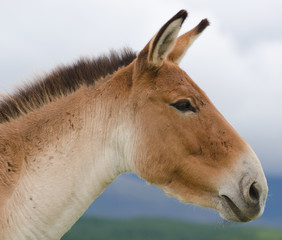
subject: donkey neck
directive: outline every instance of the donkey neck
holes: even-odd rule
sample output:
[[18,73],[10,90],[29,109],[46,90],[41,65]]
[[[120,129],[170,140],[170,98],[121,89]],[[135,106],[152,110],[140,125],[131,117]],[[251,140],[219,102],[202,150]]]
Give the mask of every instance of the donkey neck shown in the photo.
[[127,112],[124,108],[127,93],[125,88],[119,88],[119,81],[110,79],[98,81],[95,87],[83,87],[67,97],[51,103],[11,124],[21,136],[24,160],[22,165],[20,177],[11,198],[7,202],[0,219],[4,219],[2,227],[3,235],[2,239],[59,239],[77,220],[86,210],[95,198],[120,174],[130,170],[127,159],[130,153],[125,153],[125,149],[131,149],[123,142],[130,137]]

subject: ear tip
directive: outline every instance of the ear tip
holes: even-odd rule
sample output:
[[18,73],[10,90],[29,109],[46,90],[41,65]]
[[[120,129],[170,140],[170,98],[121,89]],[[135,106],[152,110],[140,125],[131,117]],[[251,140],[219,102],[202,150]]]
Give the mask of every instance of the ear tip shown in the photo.
[[175,19],[182,18],[182,22],[187,18],[188,14],[189,13],[185,10],[183,9],[179,11],[173,18]]
[[210,25],[210,21],[209,23],[208,19],[205,19],[201,20],[202,21],[198,24],[197,28],[197,32],[198,34],[202,32],[206,27]]
[[184,9],[183,9],[179,11],[176,15],[183,16],[181,17],[186,18],[188,16],[188,12]]

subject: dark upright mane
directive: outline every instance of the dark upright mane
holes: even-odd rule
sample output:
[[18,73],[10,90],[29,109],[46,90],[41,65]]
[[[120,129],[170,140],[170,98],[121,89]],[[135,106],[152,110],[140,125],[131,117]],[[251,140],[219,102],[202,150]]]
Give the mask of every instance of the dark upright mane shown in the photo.
[[120,67],[129,65],[136,57],[136,53],[129,49],[125,49],[119,52],[113,51],[107,56],[105,55],[93,59],[83,58],[77,62],[70,66],[61,66],[59,67],[49,74],[39,79],[35,82],[27,84],[22,88],[18,89],[16,93],[2,97],[0,101],[0,123],[7,122],[12,119],[16,119],[19,117],[61,97],[69,94],[77,90],[83,85],[89,86],[94,84],[96,80],[106,76],[108,74],[112,74]]

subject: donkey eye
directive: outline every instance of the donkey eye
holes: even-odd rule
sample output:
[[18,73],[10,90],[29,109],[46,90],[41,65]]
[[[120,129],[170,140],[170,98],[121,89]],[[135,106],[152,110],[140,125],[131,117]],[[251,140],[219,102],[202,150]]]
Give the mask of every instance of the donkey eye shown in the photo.
[[184,112],[189,111],[196,112],[196,111],[195,107],[193,107],[188,99],[183,99],[176,102],[177,103],[169,104],[178,110]]

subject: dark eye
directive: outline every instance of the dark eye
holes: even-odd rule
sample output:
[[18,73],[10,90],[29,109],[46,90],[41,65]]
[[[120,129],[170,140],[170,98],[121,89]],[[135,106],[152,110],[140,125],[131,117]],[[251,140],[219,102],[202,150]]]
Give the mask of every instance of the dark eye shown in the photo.
[[183,99],[176,102],[177,103],[169,104],[178,110],[184,112],[189,111],[196,112],[196,111],[195,107],[193,107],[188,99]]

